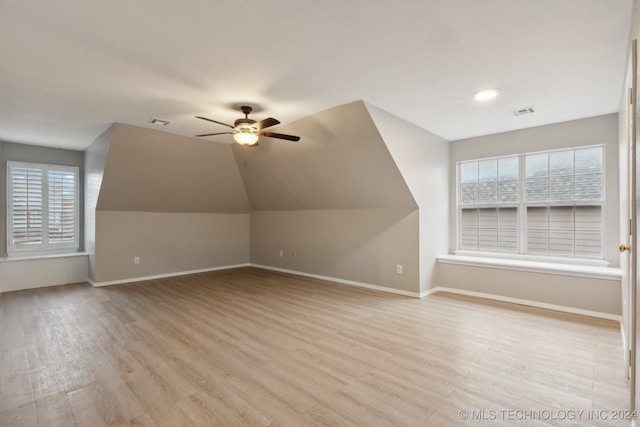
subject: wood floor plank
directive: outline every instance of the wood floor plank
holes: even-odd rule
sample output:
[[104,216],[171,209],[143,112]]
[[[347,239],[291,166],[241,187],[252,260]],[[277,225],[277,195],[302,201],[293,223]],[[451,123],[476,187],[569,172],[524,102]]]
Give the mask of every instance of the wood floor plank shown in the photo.
[[271,425],[271,420],[267,418],[245,401],[226,388],[215,394],[199,392],[177,402],[178,405],[196,425],[201,426],[249,425],[254,426],[267,426]]
[[118,427],[156,427],[158,426],[153,419],[149,414],[144,414],[144,415],[128,421],[124,423],[119,425]]
[[35,404],[33,403],[27,405],[15,408],[3,410],[0,410],[0,418],[3,427],[39,427]]
[[10,410],[14,410],[26,405],[32,404],[35,399],[30,377],[30,372],[26,370],[18,370],[0,378],[0,412]]
[[39,399],[60,393],[65,392],[65,377],[60,367],[64,364],[60,363],[58,364],[53,364],[41,367],[30,371],[30,379],[34,392],[35,399]]
[[[620,329],[615,322],[439,292],[421,300],[248,267],[100,288],[80,284],[0,294],[0,425],[41,426],[297,426],[313,425],[360,426],[470,426],[489,420],[463,418],[460,410],[475,411],[476,418],[499,409],[623,410],[628,408],[628,384],[624,376]],[[605,419],[576,421],[575,425],[629,425]],[[513,420],[498,417],[490,420],[491,425],[513,425]],[[571,425],[540,419],[535,425]]]
[[305,411],[303,415],[304,417],[305,425],[312,426],[331,426],[354,427],[358,425],[353,423],[340,415],[331,409],[326,407],[317,402],[314,406]]
[[77,423],[66,392],[61,392],[59,393],[50,395],[36,400],[36,407],[38,422],[39,427],[73,427],[78,425]]
[[79,425],[104,426],[118,425],[140,416],[145,413],[139,401],[127,384],[120,377],[106,379],[101,379],[87,386],[68,393],[69,400],[71,404],[75,418]]
[[136,402],[139,401],[144,412],[148,413],[157,425],[169,427],[178,425],[186,427],[195,426],[195,425],[182,410],[175,401],[170,398],[156,381],[145,372],[138,371],[127,374],[126,383],[133,392],[135,396]]
[[3,309],[1,313],[2,317],[0,321],[2,325],[0,337],[0,349],[6,350],[17,347],[25,347],[24,329],[21,312],[21,301],[25,298],[18,293],[5,293],[0,301]]
[[29,366],[27,358],[27,352],[25,347],[11,347],[9,348],[0,350],[0,376],[5,378],[18,371],[25,371],[29,369]]

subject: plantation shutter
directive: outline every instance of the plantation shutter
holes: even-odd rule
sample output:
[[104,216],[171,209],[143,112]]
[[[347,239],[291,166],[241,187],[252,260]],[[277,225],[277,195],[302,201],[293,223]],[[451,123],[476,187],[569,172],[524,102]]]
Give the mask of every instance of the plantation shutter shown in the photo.
[[75,250],[79,247],[78,224],[79,207],[78,198],[78,168],[74,167],[8,162],[8,245],[7,249],[9,253],[59,250]]
[[50,171],[48,173],[48,238],[50,243],[71,242],[75,241],[75,219],[76,215],[75,174],[69,171]]
[[43,173],[41,169],[21,167],[10,168],[11,202],[12,208],[10,225],[12,232],[10,238],[13,245],[26,245],[41,244],[43,240]]

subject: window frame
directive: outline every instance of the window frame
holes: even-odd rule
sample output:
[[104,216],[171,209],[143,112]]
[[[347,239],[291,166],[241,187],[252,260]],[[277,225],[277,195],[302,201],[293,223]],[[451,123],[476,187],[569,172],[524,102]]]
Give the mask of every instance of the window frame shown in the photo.
[[[455,185],[456,197],[455,204],[456,214],[456,249],[453,253],[457,255],[504,259],[514,259],[587,265],[601,265],[608,264],[606,259],[606,144],[593,144],[588,145],[518,153],[498,156],[462,160],[456,161],[456,181]],[[518,245],[517,252],[497,252],[467,249],[462,249],[462,216],[463,206],[461,202],[461,164],[469,162],[479,162],[489,160],[498,160],[505,158],[518,158],[518,185],[517,220]],[[526,164],[525,160],[528,155],[552,153],[571,150],[575,155],[575,151],[589,148],[600,148],[602,154],[601,173],[601,200],[597,202],[582,202],[574,200],[568,203],[564,202],[539,202],[535,201],[527,202],[526,193]],[[599,255],[592,257],[587,256],[540,254],[528,252],[527,227],[527,208],[537,206],[549,208],[563,206],[577,207],[582,206],[600,206],[600,233],[601,243]],[[479,209],[486,207],[499,209],[505,207],[499,201],[491,206],[478,203],[475,208]],[[575,162],[572,176],[575,181]]]
[[[71,253],[78,252],[80,245],[80,184],[80,168],[75,166],[57,165],[31,162],[7,161],[6,171],[7,189],[6,234],[7,232],[6,247],[8,256],[30,256]],[[15,244],[13,238],[14,224],[13,217],[14,199],[14,189],[12,177],[15,168],[41,169],[43,175],[42,186],[42,242],[34,244]],[[48,193],[50,184],[48,175],[50,171],[63,172],[70,172],[74,174],[74,199],[73,228],[74,238],[72,242],[49,242],[50,233],[49,228],[49,200]]]

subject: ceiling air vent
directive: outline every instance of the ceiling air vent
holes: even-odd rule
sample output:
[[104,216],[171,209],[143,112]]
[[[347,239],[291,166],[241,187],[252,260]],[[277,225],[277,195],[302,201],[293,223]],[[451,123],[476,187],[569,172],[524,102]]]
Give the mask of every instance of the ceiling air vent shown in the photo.
[[170,122],[170,121],[165,120],[156,118],[153,118],[149,120],[149,123],[157,125],[166,126],[171,123]]
[[523,108],[515,110],[512,111],[515,117],[516,116],[520,116],[529,114],[533,114],[535,111],[533,107],[525,107],[527,108]]

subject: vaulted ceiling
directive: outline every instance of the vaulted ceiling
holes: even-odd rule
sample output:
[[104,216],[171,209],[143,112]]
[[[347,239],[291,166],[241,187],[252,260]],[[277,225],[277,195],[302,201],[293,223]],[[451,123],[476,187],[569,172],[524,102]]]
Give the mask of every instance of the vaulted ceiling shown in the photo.
[[[241,115],[233,108],[244,102],[256,107],[255,119],[273,116],[285,123],[355,100],[363,100],[449,140],[463,138],[616,112],[624,77],[632,0],[411,0],[399,2],[392,0],[269,0],[216,1],[210,0],[108,2],[93,0],[62,0],[51,2],[4,0],[0,11],[0,140],[83,150],[114,122],[152,128],[151,117],[172,122],[156,129],[184,136],[225,130],[193,117],[200,114],[228,123]],[[474,101],[471,94],[486,87],[499,87],[500,97],[481,105]],[[511,111],[532,106],[536,113],[517,117]],[[208,138],[213,141],[231,142],[229,136]]]

